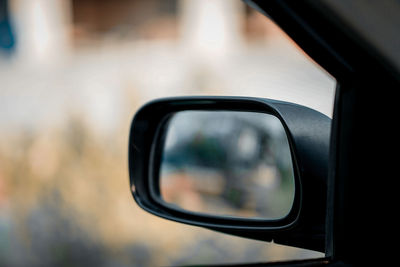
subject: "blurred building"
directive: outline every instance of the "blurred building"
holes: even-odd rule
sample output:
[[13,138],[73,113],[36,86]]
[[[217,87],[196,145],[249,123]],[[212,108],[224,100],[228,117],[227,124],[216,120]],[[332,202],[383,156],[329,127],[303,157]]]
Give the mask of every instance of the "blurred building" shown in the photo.
[[238,1],[220,0],[195,0],[191,1],[177,0],[150,0],[146,1],[132,0],[34,0],[10,0],[12,19],[15,23],[16,32],[19,39],[18,48],[18,54],[25,60],[30,59],[36,61],[53,61],[66,56],[73,49],[85,45],[90,45],[94,42],[115,41],[161,40],[165,39],[181,41],[186,47],[200,57],[205,56],[212,58],[219,57],[242,46],[244,41],[261,40],[269,35],[273,35],[273,26],[267,24],[263,17]]

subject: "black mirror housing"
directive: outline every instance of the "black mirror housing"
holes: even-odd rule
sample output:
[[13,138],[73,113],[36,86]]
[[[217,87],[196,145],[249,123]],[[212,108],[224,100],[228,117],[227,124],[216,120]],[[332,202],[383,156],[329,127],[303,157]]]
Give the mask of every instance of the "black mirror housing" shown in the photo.
[[[155,100],[142,107],[136,114],[132,122],[129,143],[129,167],[131,191],[137,204],[145,210],[155,215],[171,220],[239,236],[294,246],[315,250],[323,252],[325,247],[325,222],[329,147],[331,123],[331,119],[316,111],[300,105],[279,101],[259,98],[239,97],[178,97]],[[160,160],[160,147],[168,121],[175,113],[186,110],[233,111],[260,112],[270,114],[278,118],[281,122],[288,138],[294,169],[295,194],[292,208],[286,217],[272,220],[216,216],[205,214],[201,214],[173,208],[160,201],[159,183],[158,179]]]

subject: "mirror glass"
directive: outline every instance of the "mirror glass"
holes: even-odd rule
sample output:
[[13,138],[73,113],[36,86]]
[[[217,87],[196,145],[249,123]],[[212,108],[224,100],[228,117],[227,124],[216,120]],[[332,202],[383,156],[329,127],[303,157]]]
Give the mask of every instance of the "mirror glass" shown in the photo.
[[173,206],[185,210],[213,215],[247,218],[278,219],[288,214],[293,204],[295,189],[293,166],[287,136],[280,120],[271,114],[252,112],[224,111],[183,111],[175,114],[168,122],[160,168],[160,193],[163,201]]

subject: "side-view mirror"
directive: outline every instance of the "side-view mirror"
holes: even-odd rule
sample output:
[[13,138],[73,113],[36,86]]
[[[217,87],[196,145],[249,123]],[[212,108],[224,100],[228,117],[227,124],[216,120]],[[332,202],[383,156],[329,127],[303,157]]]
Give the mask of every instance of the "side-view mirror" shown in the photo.
[[135,116],[132,123],[129,146],[129,165],[131,189],[134,198],[140,207],[153,214],[168,219],[235,235],[311,249],[324,252],[325,234],[326,187],[331,120],[326,116],[316,111],[300,105],[266,99],[235,97],[190,97],[162,99],[151,102],[140,109]]

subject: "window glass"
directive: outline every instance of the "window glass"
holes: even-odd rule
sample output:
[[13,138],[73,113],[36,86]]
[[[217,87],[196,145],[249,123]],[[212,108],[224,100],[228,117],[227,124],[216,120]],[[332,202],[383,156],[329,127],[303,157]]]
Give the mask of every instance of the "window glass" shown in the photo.
[[129,188],[127,152],[129,128],[133,114],[146,102],[156,98],[181,95],[234,95],[264,97],[302,104],[320,111],[328,116],[332,115],[335,81],[309,58],[267,18],[247,7],[242,1],[220,0],[165,1],[111,0],[104,1],[80,0],[5,0],[0,3],[0,266],[57,266],[67,262],[71,265],[149,266],[195,264],[260,262],[321,257],[320,253],[231,236],[158,218],[143,211],[134,203]]

